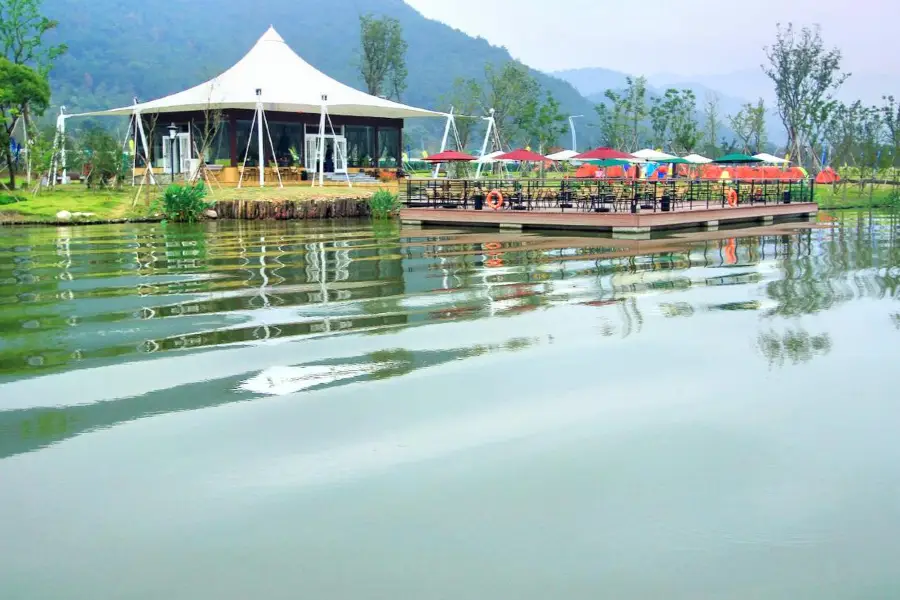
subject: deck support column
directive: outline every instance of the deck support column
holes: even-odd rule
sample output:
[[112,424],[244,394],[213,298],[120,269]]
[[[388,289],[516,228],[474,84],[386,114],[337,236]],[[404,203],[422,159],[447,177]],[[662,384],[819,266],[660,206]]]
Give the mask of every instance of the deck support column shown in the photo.
[[711,220],[707,221],[703,224],[703,228],[708,231],[717,231],[719,228],[719,220]]
[[768,215],[760,217],[760,222],[764,225],[770,225],[774,224],[774,216],[770,215]]

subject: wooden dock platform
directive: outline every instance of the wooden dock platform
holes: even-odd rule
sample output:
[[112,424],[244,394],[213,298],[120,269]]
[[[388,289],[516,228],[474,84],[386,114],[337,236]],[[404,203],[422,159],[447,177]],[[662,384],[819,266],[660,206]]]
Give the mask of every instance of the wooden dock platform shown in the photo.
[[770,224],[776,221],[814,218],[818,211],[817,203],[788,203],[708,209],[704,208],[684,209],[668,212],[639,212],[634,214],[621,212],[600,213],[579,211],[541,210],[530,211],[423,208],[404,208],[399,212],[402,223],[410,225],[428,225],[480,227],[496,227],[515,230],[532,229],[562,229],[588,231],[602,231],[628,235],[647,235],[658,230],[699,228],[713,230],[726,225],[750,223]]

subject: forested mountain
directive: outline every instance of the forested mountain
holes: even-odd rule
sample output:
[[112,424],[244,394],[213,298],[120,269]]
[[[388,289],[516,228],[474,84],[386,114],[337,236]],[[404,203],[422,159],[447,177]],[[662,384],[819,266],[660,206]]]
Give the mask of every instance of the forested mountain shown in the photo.
[[[424,17],[401,0],[252,0],[90,0],[44,0],[44,13],[60,22],[54,37],[68,44],[69,52],[58,61],[52,75],[54,105],[64,104],[72,112],[130,104],[133,95],[146,100],[186,88],[218,74],[238,60],[272,24],[290,46],[314,66],[342,82],[363,88],[357,69],[359,45],[359,14],[389,15],[400,21],[407,44],[408,88],[402,101],[429,108],[442,108],[441,99],[456,77],[481,77],[485,62],[500,63],[510,60],[508,51]],[[592,104],[567,83],[534,70],[535,78],[559,100],[565,113],[593,115]]]

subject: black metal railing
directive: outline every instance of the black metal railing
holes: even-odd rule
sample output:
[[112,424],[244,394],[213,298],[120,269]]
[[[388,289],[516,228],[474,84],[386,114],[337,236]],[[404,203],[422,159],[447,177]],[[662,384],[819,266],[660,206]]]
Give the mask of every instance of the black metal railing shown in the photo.
[[717,208],[814,201],[814,180],[765,180],[761,179],[636,181],[628,179],[568,179],[407,179],[401,186],[401,201],[407,208],[482,209],[489,192],[497,190],[505,199],[499,210],[611,212],[663,212],[704,208]]

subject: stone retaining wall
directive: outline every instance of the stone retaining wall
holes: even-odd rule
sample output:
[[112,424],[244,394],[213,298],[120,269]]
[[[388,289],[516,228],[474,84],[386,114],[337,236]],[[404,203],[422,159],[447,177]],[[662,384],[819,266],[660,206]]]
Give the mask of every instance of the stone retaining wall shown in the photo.
[[219,201],[215,203],[215,210],[219,219],[264,220],[291,220],[366,217],[370,215],[369,205],[366,199],[352,198],[335,198],[331,199],[297,200],[235,200]]

